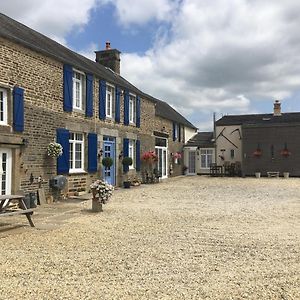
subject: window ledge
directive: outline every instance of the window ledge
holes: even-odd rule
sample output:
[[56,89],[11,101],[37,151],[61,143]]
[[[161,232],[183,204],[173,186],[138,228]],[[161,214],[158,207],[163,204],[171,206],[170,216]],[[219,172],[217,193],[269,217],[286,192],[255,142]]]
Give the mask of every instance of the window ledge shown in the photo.
[[73,112],[81,113],[83,114],[86,112],[82,109],[81,109],[73,107]]
[[69,175],[77,174],[75,175],[83,174],[87,174],[89,173],[84,170],[70,170],[69,173]]

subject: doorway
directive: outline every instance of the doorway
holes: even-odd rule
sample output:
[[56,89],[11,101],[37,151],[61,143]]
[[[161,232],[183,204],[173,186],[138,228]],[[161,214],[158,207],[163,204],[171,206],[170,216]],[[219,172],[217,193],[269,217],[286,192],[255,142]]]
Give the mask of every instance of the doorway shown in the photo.
[[113,161],[113,165],[110,167],[106,167],[102,166],[102,171],[103,177],[108,184],[115,185],[115,180],[116,168],[115,163],[116,165],[115,150],[115,138],[111,137],[104,137],[103,150],[103,157],[111,157]]
[[163,179],[168,177],[168,158],[167,154],[168,152],[167,143],[167,139],[163,138],[158,138],[157,136],[156,141],[155,152],[158,158],[157,165],[158,172],[161,174],[161,178]]
[[195,175],[196,173],[196,151],[189,151],[188,154],[188,175]]
[[11,149],[1,148],[0,149],[0,176],[1,182],[0,191],[0,195],[11,194],[11,190],[12,170],[12,153]]

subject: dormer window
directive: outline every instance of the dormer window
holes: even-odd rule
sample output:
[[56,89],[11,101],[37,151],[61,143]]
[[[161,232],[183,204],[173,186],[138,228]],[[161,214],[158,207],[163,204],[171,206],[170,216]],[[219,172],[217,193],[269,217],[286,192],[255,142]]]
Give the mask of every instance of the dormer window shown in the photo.
[[84,108],[83,101],[84,97],[85,81],[85,77],[84,73],[81,72],[76,70],[73,70],[73,108],[79,110],[83,110]]

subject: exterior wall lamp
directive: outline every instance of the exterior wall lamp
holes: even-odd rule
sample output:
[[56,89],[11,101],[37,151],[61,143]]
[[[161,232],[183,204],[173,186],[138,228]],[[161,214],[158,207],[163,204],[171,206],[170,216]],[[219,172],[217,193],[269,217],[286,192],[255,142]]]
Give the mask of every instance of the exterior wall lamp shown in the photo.
[[101,157],[103,154],[103,150],[101,148],[98,153],[98,157]]

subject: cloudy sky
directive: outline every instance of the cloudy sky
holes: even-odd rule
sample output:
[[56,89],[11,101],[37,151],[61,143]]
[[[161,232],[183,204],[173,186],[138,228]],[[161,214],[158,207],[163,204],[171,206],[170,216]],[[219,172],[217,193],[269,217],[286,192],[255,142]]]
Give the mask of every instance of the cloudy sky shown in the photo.
[[85,55],[94,60],[94,50],[103,50],[106,40],[110,40],[112,47],[122,51],[121,74],[143,91],[168,102],[186,117],[201,130],[212,129],[212,113],[225,114],[258,113],[271,112],[274,99],[281,99],[283,111],[300,111],[300,1],[296,0],[274,1],[264,0],[78,0],[1,0],[1,12],[58,41],[70,48]]

